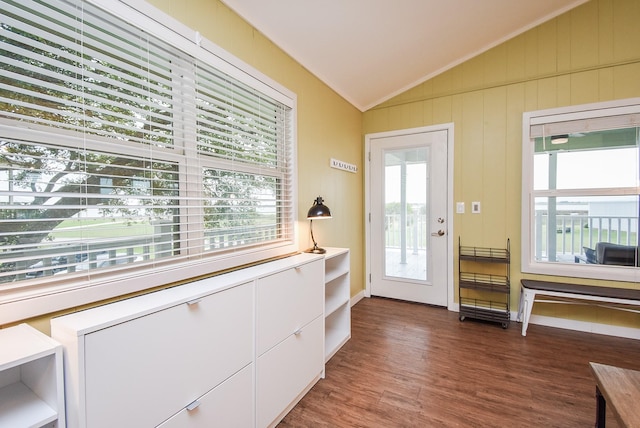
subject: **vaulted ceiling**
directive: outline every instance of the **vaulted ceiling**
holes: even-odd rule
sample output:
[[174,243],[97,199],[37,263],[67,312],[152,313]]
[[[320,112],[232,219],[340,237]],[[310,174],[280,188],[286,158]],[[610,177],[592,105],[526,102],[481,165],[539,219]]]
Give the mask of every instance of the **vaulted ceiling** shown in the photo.
[[364,111],[401,93],[521,33],[584,3],[589,0],[221,0],[229,7],[335,91],[360,110]]

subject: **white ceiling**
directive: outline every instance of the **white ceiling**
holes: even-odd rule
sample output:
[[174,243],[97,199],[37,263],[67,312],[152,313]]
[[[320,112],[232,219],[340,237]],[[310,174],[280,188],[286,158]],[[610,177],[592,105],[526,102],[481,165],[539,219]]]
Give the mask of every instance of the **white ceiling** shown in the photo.
[[364,111],[533,27],[587,1],[583,0],[220,0],[357,108]]

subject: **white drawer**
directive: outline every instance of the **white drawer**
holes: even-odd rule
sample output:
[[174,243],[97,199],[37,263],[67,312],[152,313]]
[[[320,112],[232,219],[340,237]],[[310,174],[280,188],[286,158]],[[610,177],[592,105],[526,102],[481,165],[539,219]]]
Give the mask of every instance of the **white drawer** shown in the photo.
[[260,355],[298,330],[323,313],[324,297],[324,287],[323,283],[324,267],[322,259],[258,279],[256,292],[257,300],[256,326],[257,342],[257,354]]
[[87,335],[85,345],[86,426],[92,428],[109,427],[152,427],[161,423],[251,362],[253,357],[253,287],[251,282],[203,298],[197,302],[182,304]]
[[257,428],[267,427],[290,405],[294,405],[297,397],[315,378],[321,374],[324,365],[323,348],[323,317],[319,316],[309,324],[296,335],[291,335],[287,339],[258,358],[257,369]]
[[249,365],[190,405],[161,425],[159,428],[249,428],[254,426],[253,409],[253,365]]

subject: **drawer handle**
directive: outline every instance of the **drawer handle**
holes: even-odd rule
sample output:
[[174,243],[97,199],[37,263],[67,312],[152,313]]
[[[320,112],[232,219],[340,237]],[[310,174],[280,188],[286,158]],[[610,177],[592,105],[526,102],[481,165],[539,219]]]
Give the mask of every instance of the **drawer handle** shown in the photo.
[[295,330],[293,334],[296,336],[299,336],[302,332],[302,328],[298,328],[300,329]]
[[193,402],[186,406],[186,410],[189,411],[191,411],[195,409],[200,406],[201,402],[198,400],[193,401]]
[[294,268],[296,272],[300,272],[302,269],[302,267],[301,266],[297,266]]
[[190,306],[198,304],[202,299],[200,298],[192,300],[186,302],[188,306],[189,305]]

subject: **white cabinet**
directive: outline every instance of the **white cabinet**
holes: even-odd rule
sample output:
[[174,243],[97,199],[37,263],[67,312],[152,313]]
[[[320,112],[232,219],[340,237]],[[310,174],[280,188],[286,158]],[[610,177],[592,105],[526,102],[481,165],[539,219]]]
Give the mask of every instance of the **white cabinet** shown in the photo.
[[320,377],[324,367],[324,281],[324,265],[322,255],[300,254],[52,319],[51,324],[52,337],[64,346],[68,428],[135,427],[189,428],[200,427],[265,427],[282,417]]
[[65,427],[62,348],[57,342],[26,324],[0,330],[0,427],[20,428],[25,427]]
[[349,249],[339,248],[328,248],[325,257],[325,363],[351,338],[350,290],[350,254]]
[[[251,362],[253,353],[251,337],[253,333],[252,298],[253,290],[249,283],[200,298],[193,302],[186,302],[140,318],[85,335],[85,358],[86,416],[87,426],[92,428],[124,426],[149,427],[159,425],[180,409],[184,408]],[[114,388],[114,384],[123,386],[127,393],[121,388]]]
[[256,286],[257,380],[257,427],[275,426],[299,400],[302,396],[321,376],[324,368],[323,349],[323,261],[319,259],[314,261],[259,279]]
[[321,377],[323,370],[323,318],[319,316],[310,323],[258,358],[257,371],[257,413],[258,427],[272,427],[278,424],[282,419],[298,402],[304,395]]
[[160,428],[205,428],[218,427],[233,428],[250,427],[254,426],[253,409],[253,395],[246,392],[253,391],[253,364],[246,367],[196,401],[192,403],[173,417],[161,425]]
[[[252,366],[254,321],[253,315],[254,282],[245,280],[224,282],[219,276],[203,280],[51,320],[52,336],[64,344],[68,426],[93,428],[108,427],[156,427],[186,409],[208,416],[206,395],[244,368]],[[245,381],[236,410],[242,413],[253,407],[253,381],[247,386]],[[217,420],[213,414],[212,419],[194,418],[193,426],[213,426]],[[246,427],[254,426],[252,420]]]
[[260,355],[286,338],[323,313],[323,267],[321,259],[308,263],[267,276],[258,279],[256,294],[257,355]]

